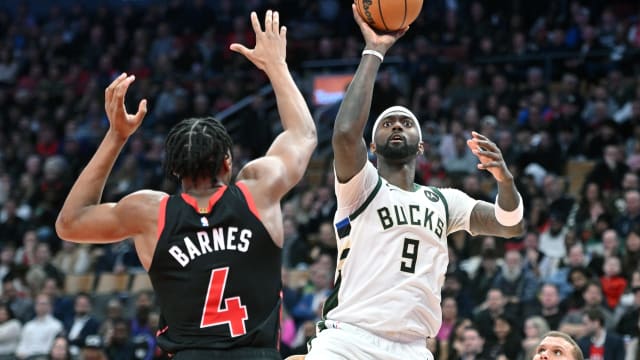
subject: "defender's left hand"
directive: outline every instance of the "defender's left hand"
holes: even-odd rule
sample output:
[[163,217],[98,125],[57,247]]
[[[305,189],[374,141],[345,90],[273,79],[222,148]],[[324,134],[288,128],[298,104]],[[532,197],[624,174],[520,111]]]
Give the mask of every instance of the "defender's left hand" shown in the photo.
[[252,26],[256,36],[256,44],[254,49],[249,49],[244,45],[237,43],[230,44],[230,50],[237,52],[243,55],[253,63],[258,68],[264,71],[268,71],[269,66],[276,65],[286,64],[286,36],[287,30],[285,26],[280,26],[279,11],[267,10],[264,21],[264,31],[263,31],[256,12],[252,12],[250,16]]
[[508,169],[501,152],[497,145],[481,134],[474,131],[472,133],[472,138],[467,140],[467,144],[470,149],[478,158],[481,163],[476,166],[481,170],[488,170],[498,182],[509,181],[513,180],[513,176]]

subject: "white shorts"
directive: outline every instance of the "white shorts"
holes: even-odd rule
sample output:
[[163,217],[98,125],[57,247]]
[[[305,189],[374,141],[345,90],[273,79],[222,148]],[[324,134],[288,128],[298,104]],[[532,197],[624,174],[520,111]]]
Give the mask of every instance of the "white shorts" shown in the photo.
[[336,321],[324,320],[325,329],[317,332],[316,336],[310,343],[309,352],[306,356],[306,360],[410,360],[434,360],[433,356],[426,346],[426,340],[409,343],[402,343],[391,341],[352,325]]

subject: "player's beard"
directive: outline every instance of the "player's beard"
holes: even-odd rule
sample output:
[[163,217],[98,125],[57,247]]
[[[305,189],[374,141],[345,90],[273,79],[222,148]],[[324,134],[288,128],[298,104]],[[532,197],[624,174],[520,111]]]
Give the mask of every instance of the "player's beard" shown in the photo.
[[411,157],[416,155],[418,151],[418,142],[410,144],[404,139],[401,144],[396,143],[394,144],[391,143],[391,139],[388,139],[386,143],[382,144],[376,144],[376,153],[382,157],[388,160],[404,160]]

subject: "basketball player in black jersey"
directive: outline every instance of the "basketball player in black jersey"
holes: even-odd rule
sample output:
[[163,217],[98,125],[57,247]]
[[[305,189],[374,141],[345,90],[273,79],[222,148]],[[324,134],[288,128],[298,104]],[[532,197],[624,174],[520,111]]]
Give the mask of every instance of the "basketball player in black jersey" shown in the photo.
[[144,190],[135,192],[114,203],[100,203],[105,183],[122,148],[141,123],[147,111],[146,99],[141,101],[136,114],[128,114],[124,106],[124,96],[134,77],[122,74],[105,91],[105,107],[111,125],[97,151],[73,186],[57,219],[56,230],[61,238],[74,242],[107,243],[133,238],[139,258],[149,274],[161,306],[162,322],[158,334],[158,344],[165,350],[176,355],[173,359],[281,359],[277,350],[279,333],[281,245],[284,240],[280,200],[302,177],[317,142],[315,126],[304,99],[294,82],[286,64],[286,28],[280,25],[278,12],[267,11],[263,30],[256,14],[250,14],[256,37],[255,49],[249,49],[237,43],[229,48],[245,56],[267,75],[273,87],[284,131],[273,142],[265,156],[250,162],[240,169],[235,182],[231,182],[231,139],[222,125],[212,118],[187,119],[176,125],[166,138],[166,171],[181,180],[183,193],[171,196],[160,191]]

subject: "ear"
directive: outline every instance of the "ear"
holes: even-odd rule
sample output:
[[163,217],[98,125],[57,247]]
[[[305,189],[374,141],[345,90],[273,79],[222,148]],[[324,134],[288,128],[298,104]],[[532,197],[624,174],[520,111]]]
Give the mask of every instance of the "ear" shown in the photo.
[[224,158],[222,166],[226,173],[227,172],[231,172],[232,165],[232,161],[233,162],[231,157],[230,154],[226,154]]
[[420,141],[418,145],[418,150],[417,154],[420,155],[424,154],[424,142],[422,141]]
[[374,142],[372,141],[370,144],[370,149],[371,153],[376,153],[376,146]]

